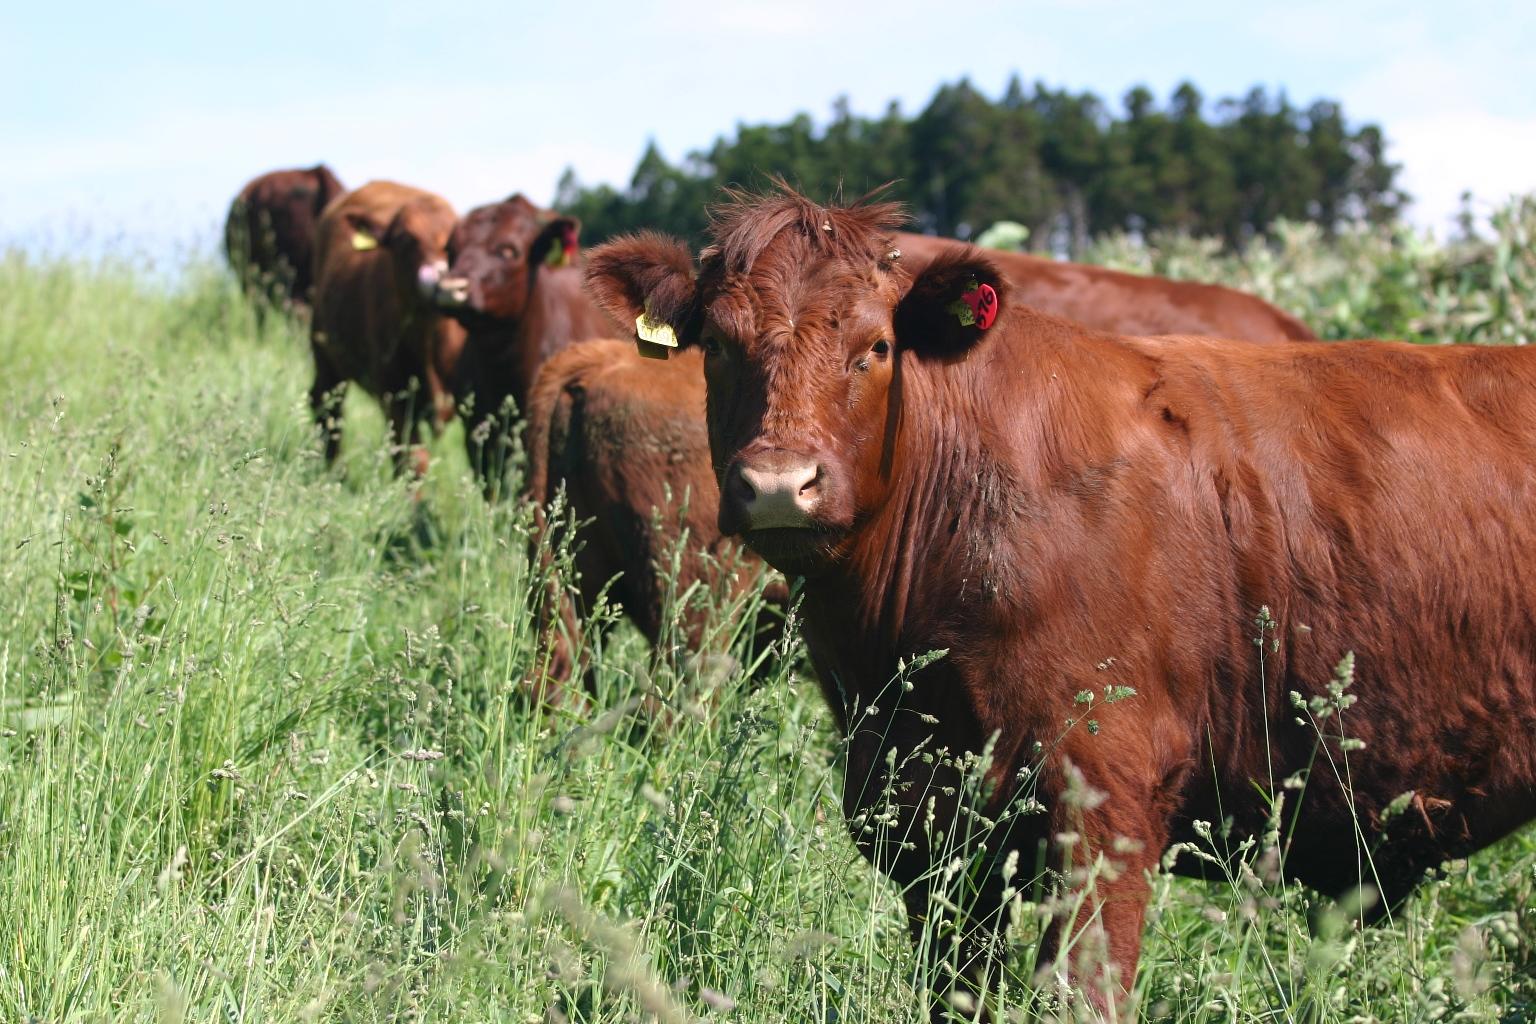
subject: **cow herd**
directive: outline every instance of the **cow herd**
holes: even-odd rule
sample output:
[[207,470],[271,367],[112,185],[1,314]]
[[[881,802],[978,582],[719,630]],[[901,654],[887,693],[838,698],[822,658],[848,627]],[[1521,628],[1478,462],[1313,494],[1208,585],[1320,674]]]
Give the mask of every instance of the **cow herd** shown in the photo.
[[[1293,317],[1232,289],[1121,274],[900,232],[900,208],[875,201],[823,207],[781,186],[765,196],[725,191],[700,253],[654,232],[617,239],[583,255],[575,221],[515,196],[462,217],[431,193],[379,181],[340,195],[325,168],[264,176],[245,188],[230,215],[230,258],[247,280],[285,281],[284,302],[311,307],[315,415],[334,454],[341,388],[353,381],[382,402],[405,470],[420,471],[419,425],[464,416],[471,459],[492,492],[513,431],[526,431],[529,494],[540,506],[562,490],[588,530],[581,548],[579,596],[546,610],[551,653],[539,696],[553,702],[580,685],[566,637],[604,583],[654,642],[664,595],[691,582],[740,588],[749,573],[719,578],[738,550],[798,580],[809,657],[847,746],[844,810],[858,849],[903,888],[914,935],[937,934],[934,1014],[988,1007],[1020,864],[1045,866],[1057,893],[1042,952],[1100,1013],[1118,1015],[1136,972],[1150,876],[1171,849],[1173,870],[1202,875],[1283,824],[1274,871],[1335,898],[1364,890],[1366,920],[1392,915],[1427,871],[1509,835],[1536,813],[1536,351],[1367,341],[1320,343]],[[686,530],[691,544],[677,580],[660,557]],[[967,864],[965,900],[939,890],[958,856]]]

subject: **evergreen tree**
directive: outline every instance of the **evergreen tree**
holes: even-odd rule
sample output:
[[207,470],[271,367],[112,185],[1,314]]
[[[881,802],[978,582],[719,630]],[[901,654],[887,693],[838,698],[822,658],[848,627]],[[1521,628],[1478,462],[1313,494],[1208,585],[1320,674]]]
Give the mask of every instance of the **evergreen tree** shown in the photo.
[[561,177],[556,206],[583,219],[588,241],[649,227],[697,240],[706,222],[707,206],[723,183],[758,189],[778,175],[818,199],[853,198],[890,182],[889,196],[907,201],[918,229],[967,238],[999,220],[1026,224],[1035,248],[1079,252],[1092,234],[1116,230],[1169,230],[1220,235],[1234,243],[1266,230],[1279,217],[1313,220],[1329,230],[1350,219],[1392,222],[1408,199],[1395,183],[1400,168],[1385,159],[1385,140],[1378,125],[1350,126],[1339,103],[1320,99],[1303,110],[1257,86],[1242,98],[1221,100],[1208,118],[1204,98],[1193,84],[1181,83],[1164,106],[1143,86],[1124,94],[1120,116],[1112,116],[1095,94],[1032,85],[1013,75],[994,103],[966,79],[940,87],[926,107],[909,120],[893,102],[878,119],[855,115],[845,97],[836,99],[824,126],[803,113],[782,124],[738,125],[733,133],[671,164],[649,143],[626,189],[583,186],[572,170]]

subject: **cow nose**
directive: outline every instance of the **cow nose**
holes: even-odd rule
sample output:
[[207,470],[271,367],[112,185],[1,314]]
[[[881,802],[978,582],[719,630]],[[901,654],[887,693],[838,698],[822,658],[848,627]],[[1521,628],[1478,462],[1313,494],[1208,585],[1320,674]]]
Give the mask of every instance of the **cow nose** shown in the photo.
[[469,299],[470,283],[467,277],[444,277],[436,283],[436,300],[439,305],[455,307],[467,305]]
[[794,458],[754,464],[737,464],[727,490],[743,531],[779,528],[801,528],[810,526],[822,496],[822,471],[811,459]]

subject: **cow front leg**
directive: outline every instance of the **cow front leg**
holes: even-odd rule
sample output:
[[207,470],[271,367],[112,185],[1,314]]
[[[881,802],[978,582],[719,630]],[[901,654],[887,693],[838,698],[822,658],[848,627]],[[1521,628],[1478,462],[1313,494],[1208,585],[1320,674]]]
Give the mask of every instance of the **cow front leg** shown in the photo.
[[416,395],[414,389],[401,396],[395,396],[389,403],[386,411],[390,426],[393,459],[397,475],[409,473],[418,480],[425,476],[428,466],[428,454],[422,442],[419,418],[415,406]]
[[[1048,986],[1064,982],[1107,1021],[1128,1020],[1128,996],[1134,984],[1150,887],[1149,874],[1156,869],[1166,842],[1167,826],[1156,791],[1129,793],[1094,783],[1097,772],[1080,772],[1069,766],[1067,786],[1048,802],[1052,859],[1061,880],[1052,901],[1053,914],[1042,940],[1036,974],[1037,984]],[[1117,772],[1115,781],[1123,783],[1125,775]]]
[[1009,890],[995,866],[975,883],[956,878],[943,885],[935,899],[935,879],[925,879],[908,888],[904,897],[907,909],[909,934],[919,955],[927,994],[931,1023],[986,1022],[996,1019],[994,1005],[999,983],[1008,967],[1008,945],[1006,941]]
[[313,354],[315,371],[313,382],[309,392],[309,399],[312,415],[317,428],[322,433],[324,457],[328,467],[334,465],[340,451],[341,441],[341,425],[346,387],[346,381],[335,372],[329,361],[316,347]]

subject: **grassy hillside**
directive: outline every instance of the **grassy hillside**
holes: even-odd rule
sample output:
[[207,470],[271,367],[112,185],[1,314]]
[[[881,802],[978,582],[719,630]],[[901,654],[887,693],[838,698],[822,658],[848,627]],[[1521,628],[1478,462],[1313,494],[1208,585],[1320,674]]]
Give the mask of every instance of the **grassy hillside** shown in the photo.
[[[630,1021],[915,1021],[915,971],[898,894],[856,856],[841,819],[838,743],[792,637],[752,683],[740,666],[651,652],[623,626],[594,644],[598,694],[591,711],[535,712],[518,695],[534,660],[525,509],[483,503],[450,433],[418,502],[389,473],[382,420],[366,401],[349,399],[345,475],[325,472],[307,422],[307,343],[289,324],[258,325],[218,268],[195,267],[168,287],[126,265],[40,261],[11,254],[0,265],[0,1021]],[[1536,1010],[1536,834],[1529,830],[1429,883],[1393,924],[1360,933],[1329,914],[1315,937],[1307,929],[1308,894],[1241,872],[1220,886],[1157,878],[1138,994],[1141,1019],[1174,1021],[1532,1020]],[[1340,318],[1337,294],[1293,274],[1273,286],[1319,326]],[[1025,908],[1016,934],[1020,971],[1029,962],[1039,919]],[[1166,263],[1172,251],[1118,245],[1121,262]],[[1201,249],[1193,271],[1250,272]],[[1402,267],[1445,254],[1407,254],[1382,243]],[[1490,278],[1467,302],[1509,294]],[[1430,275],[1403,293],[1435,295]],[[635,715],[642,698],[665,712]]]

